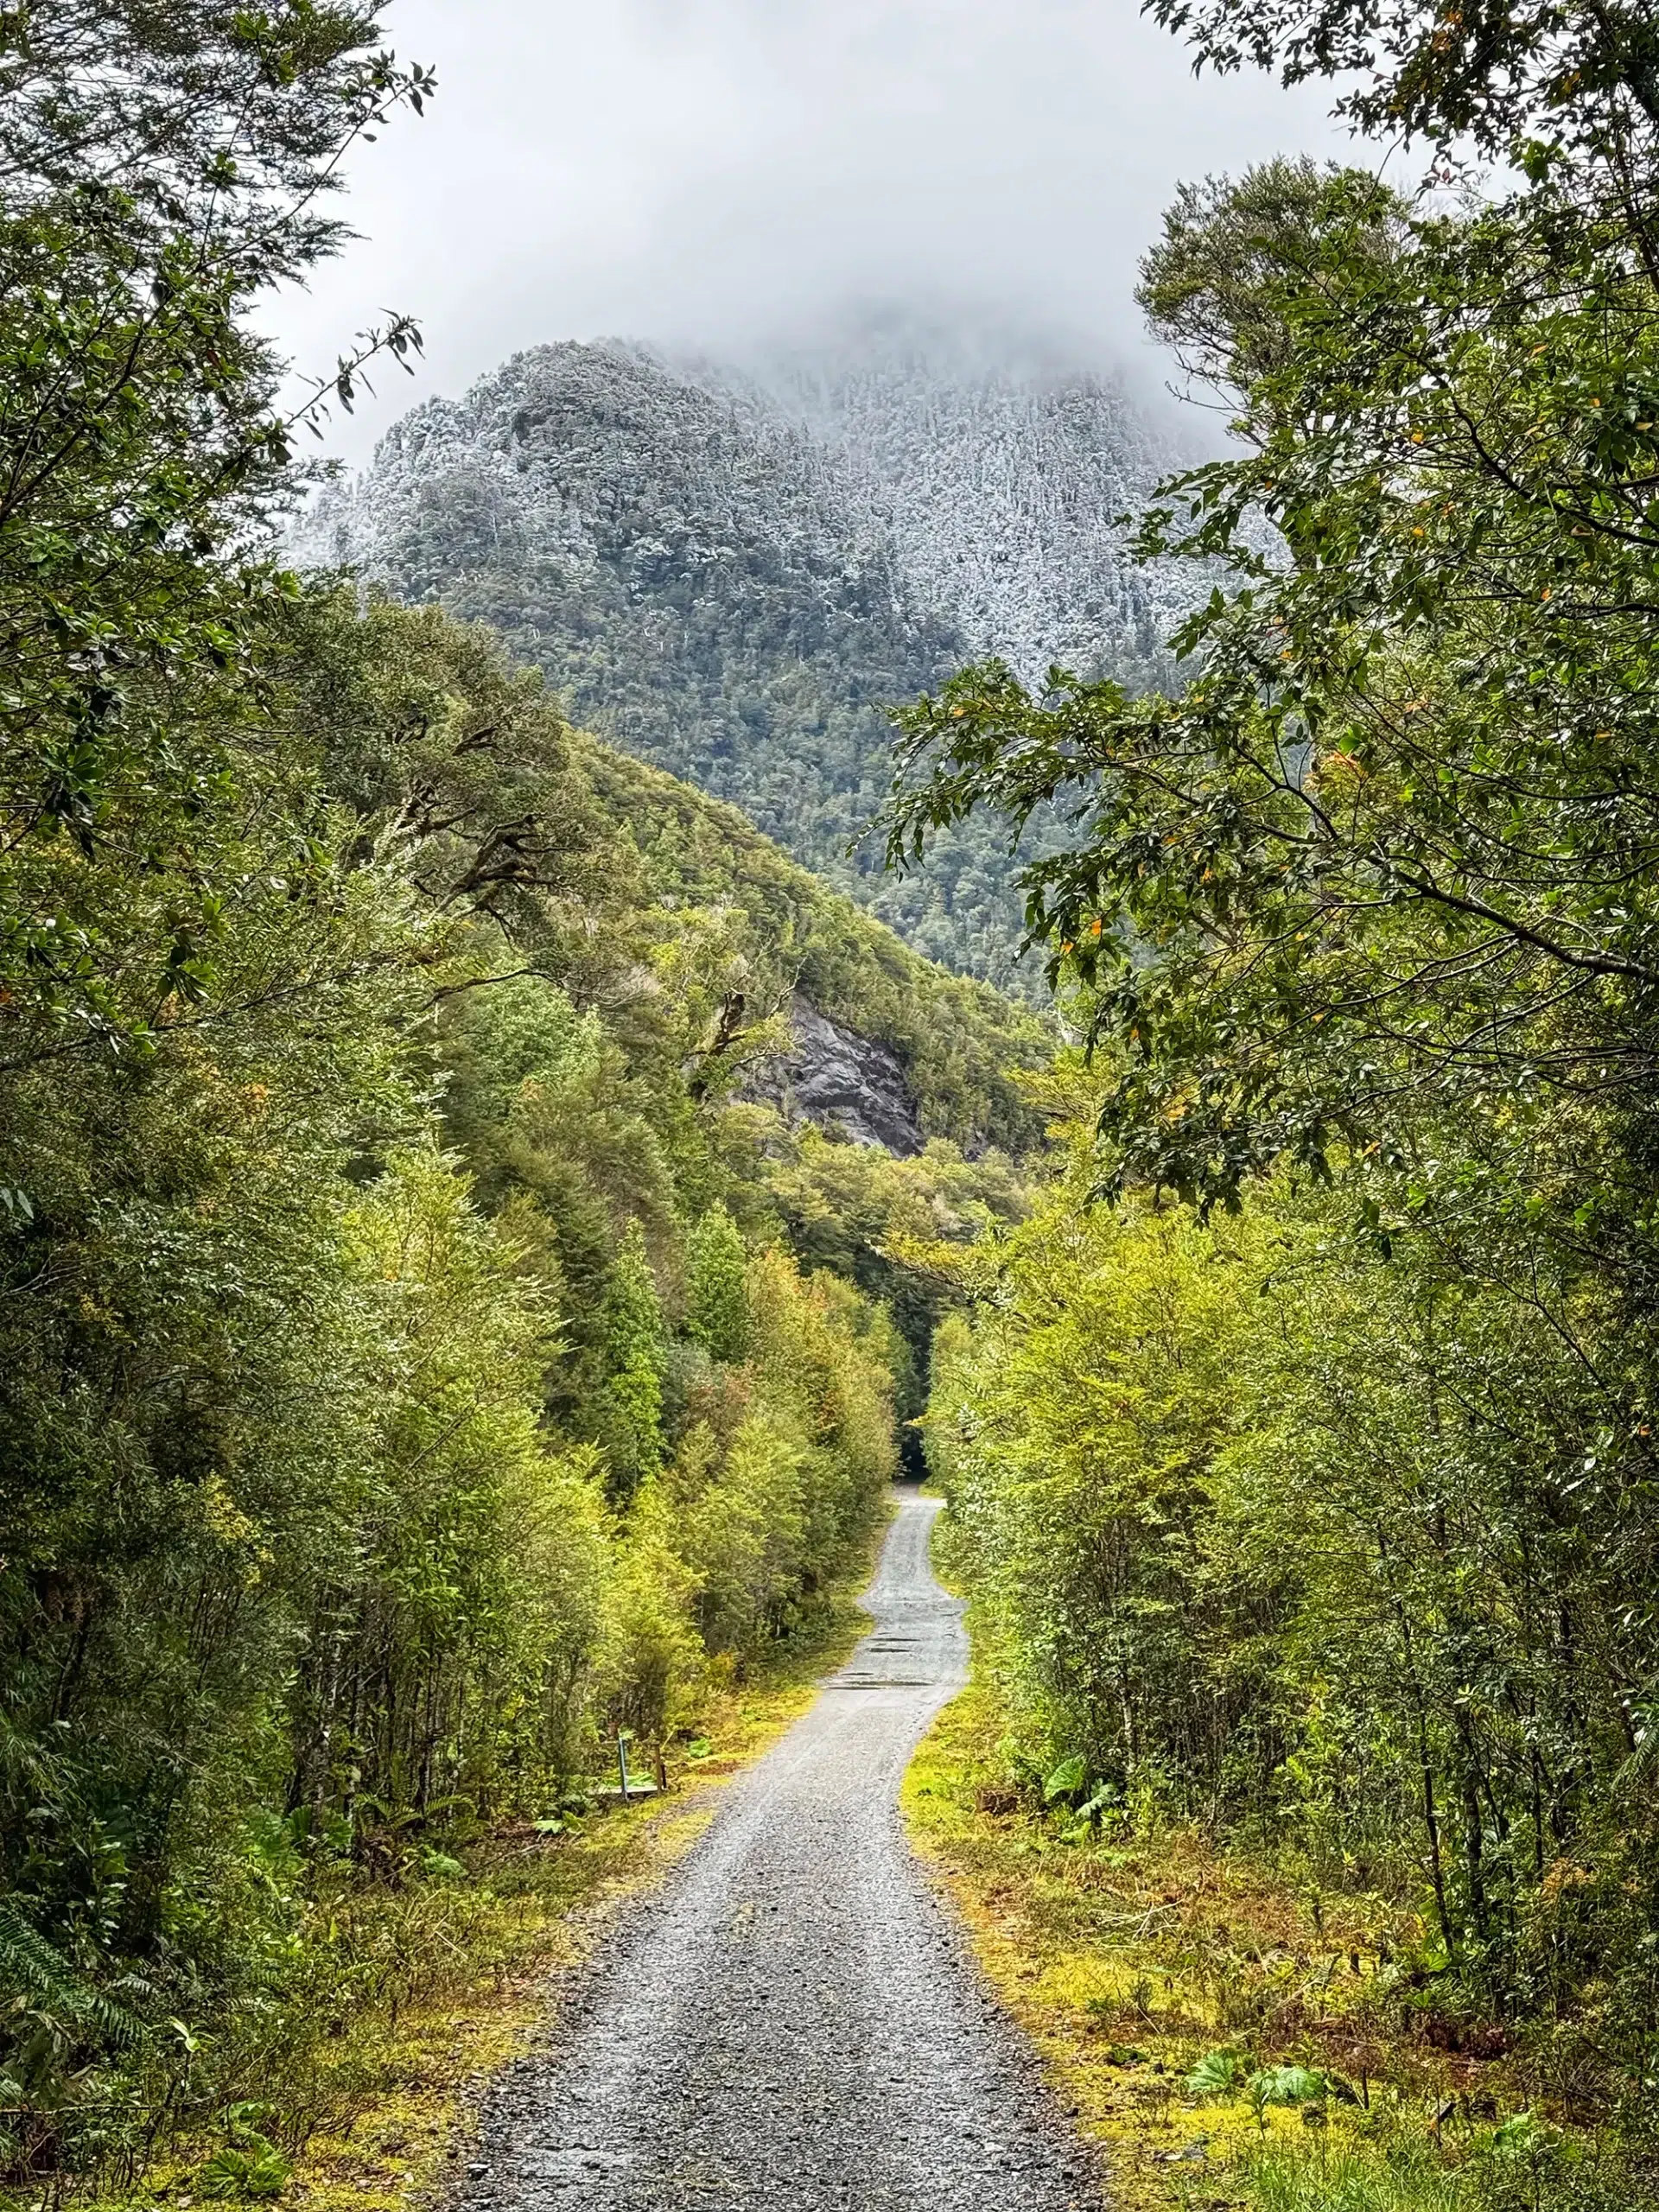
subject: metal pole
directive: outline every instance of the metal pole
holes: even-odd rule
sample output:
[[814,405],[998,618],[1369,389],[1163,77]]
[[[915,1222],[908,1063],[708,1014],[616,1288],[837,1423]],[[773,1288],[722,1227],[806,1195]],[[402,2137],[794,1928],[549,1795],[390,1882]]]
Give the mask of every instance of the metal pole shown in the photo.
[[621,1802],[626,1806],[629,1802],[629,1778],[627,1766],[625,1732],[619,1731],[617,1745]]

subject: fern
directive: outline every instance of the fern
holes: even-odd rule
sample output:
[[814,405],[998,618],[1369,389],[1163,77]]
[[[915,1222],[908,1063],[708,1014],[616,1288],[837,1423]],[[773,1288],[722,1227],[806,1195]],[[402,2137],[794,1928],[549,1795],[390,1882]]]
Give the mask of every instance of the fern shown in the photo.
[[138,2038],[141,2028],[135,2017],[86,1981],[67,1958],[31,1925],[12,1899],[0,1897],[0,1980],[36,2001],[36,2007],[97,2037],[113,2049],[127,2049]]

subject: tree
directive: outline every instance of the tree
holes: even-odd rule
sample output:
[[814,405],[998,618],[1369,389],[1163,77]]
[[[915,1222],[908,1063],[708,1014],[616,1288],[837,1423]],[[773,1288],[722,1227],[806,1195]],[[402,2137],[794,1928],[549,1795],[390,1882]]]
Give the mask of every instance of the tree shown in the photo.
[[748,1345],[749,1321],[746,1281],[747,1256],[741,1236],[723,1204],[709,1209],[694,1226],[688,1242],[686,1332],[716,1360],[735,1364],[745,1357]]
[[1366,133],[1403,136],[1444,149],[1466,137],[1482,156],[1505,155],[1528,141],[1609,162],[1621,150],[1648,152],[1659,121],[1659,29],[1642,0],[1599,0],[1581,7],[1565,0],[1479,0],[1454,12],[1414,0],[1148,0],[1147,12],[1162,25],[1186,36],[1204,64],[1225,73],[1248,63],[1278,73],[1286,84],[1357,76],[1335,107]]
[[[0,709],[0,988],[10,1058],[148,1035],[159,1012],[154,978],[131,970],[77,863],[106,850],[138,874],[169,862],[226,795],[232,740],[261,716],[255,677],[270,606],[289,589],[254,533],[299,484],[276,392],[280,365],[245,320],[260,291],[308,268],[343,235],[322,208],[348,147],[401,101],[420,107],[431,80],[377,48],[378,10],[330,4],[228,12],[186,0],[140,8],[116,0],[73,0],[62,9],[9,10],[0,29],[0,652],[8,673]],[[209,988],[226,886],[207,862],[182,869],[159,996],[189,1002]],[[416,339],[397,319],[340,365],[328,389],[347,404],[364,359],[384,348],[401,357]],[[303,827],[296,824],[277,865],[315,874]]]
[[1656,1839],[1634,1785],[1648,1767],[1659,1259],[1651,1200],[1659,1051],[1659,21],[1634,4],[1433,7],[1398,0],[1153,0],[1217,67],[1255,60],[1291,79],[1356,72],[1341,104],[1359,124],[1425,143],[1435,165],[1415,191],[1356,169],[1287,161],[1183,189],[1142,271],[1152,327],[1228,415],[1234,451],[1168,485],[1141,529],[1142,549],[1216,561],[1214,594],[1176,639],[1185,679],[1173,696],[1135,699],[1057,671],[1036,690],[987,665],[907,711],[889,832],[895,859],[981,805],[1020,822],[1049,803],[1070,817],[1064,849],[1027,869],[1028,923],[1094,1046],[1094,1127],[1067,1193],[1015,1248],[971,1357],[956,1342],[936,1400],[934,1446],[982,1525],[970,1536],[1033,1713],[1116,1781],[1142,1774],[1223,1825],[1289,1812],[1311,1858],[1414,1885],[1448,1970],[1481,2003],[1515,2010],[1614,2106],[1649,2063]]
[[664,1327],[662,1310],[640,1224],[631,1219],[613,1264],[605,1300],[605,1347],[607,1377],[603,1392],[601,1431],[610,1468],[613,1496],[625,1501],[660,1467],[662,1454]]
[[[1659,284],[1652,215],[1656,132],[1630,81],[1544,88],[1510,114],[1525,184],[1494,202],[1397,196],[1366,174],[1289,162],[1183,192],[1143,270],[1152,326],[1229,407],[1243,454],[1188,473],[1145,524],[1144,550],[1224,558],[1233,575],[1176,639],[1194,673],[1179,696],[1136,699],[1059,674],[1036,696],[995,665],[966,675],[908,713],[890,849],[898,858],[981,804],[1020,821],[1057,799],[1075,823],[1067,849],[1027,870],[1030,930],[1090,995],[1090,1015],[1118,1071],[1102,1119],[1120,1176],[1162,1180],[1211,1204],[1287,1154],[1323,1173],[1336,1146],[1390,1145],[1419,1103],[1476,1113],[1496,1089],[1535,1112],[1641,1111],[1659,1064],[1659,931],[1650,772],[1659,704]],[[1358,10],[1268,10],[1294,72]],[[1451,91],[1418,124],[1452,130],[1469,111]],[[1243,17],[1221,6],[1181,12],[1217,38]],[[1389,11],[1398,35],[1422,10]]]
[[[390,2006],[481,1923],[429,1894],[432,1948],[391,1932],[390,1891],[448,1879],[478,1822],[545,1810],[619,1719],[668,1725],[701,1680],[685,1535],[652,1492],[665,1447],[663,1322],[639,1215],[677,1272],[683,1224],[728,1192],[763,1211],[762,1109],[694,1094],[690,1017],[658,975],[705,983],[671,852],[654,880],[599,755],[482,632],[280,576],[261,531],[302,480],[273,400],[278,366],[247,326],[260,287],[304,269],[339,236],[321,200],[353,138],[429,82],[376,48],[375,10],[294,3],[272,14],[72,1],[0,22],[0,2171],[59,2191],[98,2170],[131,2177],[175,2114],[187,2128],[254,2094],[279,2112],[372,1989]],[[855,1297],[822,1332],[863,1421],[787,1464],[793,1523],[735,1640],[772,1635],[867,1524],[885,1467],[886,1339]],[[855,939],[852,971],[925,1031],[940,1001],[877,934]],[[991,1007],[949,1079],[963,1112],[984,1108],[999,1018]],[[799,965],[789,930],[741,917],[780,973]],[[780,1389],[777,1407],[805,1432],[816,1408]],[[762,1496],[763,1453],[731,1471]]]

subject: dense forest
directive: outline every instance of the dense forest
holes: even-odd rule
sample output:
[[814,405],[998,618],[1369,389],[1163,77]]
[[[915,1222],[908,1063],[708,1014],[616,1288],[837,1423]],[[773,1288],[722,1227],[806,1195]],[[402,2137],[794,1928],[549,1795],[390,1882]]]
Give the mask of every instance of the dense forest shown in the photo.
[[[1168,646],[1050,675],[1016,651],[950,672],[986,636],[951,624],[899,572],[902,531],[846,542],[808,434],[627,349],[539,355],[500,385],[508,418],[531,383],[550,410],[513,435],[615,461],[598,431],[625,386],[642,411],[672,394],[715,521],[666,532],[655,477],[599,485],[592,511],[622,514],[599,552],[584,510],[577,575],[484,473],[412,502],[393,582],[296,575],[276,551],[310,481],[297,455],[307,424],[417,344],[396,320],[295,411],[254,310],[339,243],[329,194],[343,156],[433,90],[380,47],[373,10],[315,1],[267,11],[73,0],[0,16],[0,2190],[35,2205],[77,2190],[128,2192],[173,2136],[218,2143],[196,2194],[280,2195],[324,2044],[396,2007],[413,1948],[468,1941],[473,1853],[514,1823],[545,1843],[579,1824],[620,1743],[650,1758],[694,1738],[717,1688],[823,1618],[919,1439],[948,1499],[950,1562],[973,1599],[996,1781],[969,1808],[1026,1825],[1007,1863],[1071,1868],[1074,1917],[1135,1855],[1249,1869],[1363,1999],[1364,2049],[1330,2030],[1324,1995],[1169,2029],[1192,2068],[1149,2094],[1243,2114],[1228,2196],[1264,2212],[1564,2212],[1659,2200],[1659,1615],[1656,1615],[1659,23],[1642,1],[1151,0],[1217,69],[1329,77],[1361,133],[1433,157],[1421,189],[1364,168],[1282,161],[1185,189],[1146,261],[1141,296],[1194,388],[1220,400],[1235,443],[1170,484],[1140,526],[1147,574],[1215,580]],[[912,944],[847,898],[846,842],[887,772],[883,701],[904,690],[887,857]],[[1012,835],[1030,831],[1022,879],[1059,1020],[929,963],[1003,973]],[[800,403],[824,424],[904,424],[880,377]],[[627,750],[572,728],[561,695],[603,690]],[[843,887],[810,876],[721,796],[741,799]],[[1454,2094],[1389,2051],[1455,2058]],[[894,429],[893,497],[926,472]],[[1004,391],[957,422],[1032,419]]]
[[[1321,1895],[1412,1900],[1421,1934],[1375,1964],[1383,2018],[1468,2055],[1433,2173],[1373,2119],[1395,2171],[1266,2161],[1262,2200],[1277,2205],[1651,2202],[1659,1869],[1655,1786],[1655,1015],[1659,973],[1653,801],[1659,540],[1659,21],[1649,7],[1436,9],[1359,0],[1158,3],[1207,65],[1338,77],[1354,124],[1434,155],[1421,193],[1354,168],[1284,161],[1184,191],[1142,269],[1151,326],[1231,415],[1237,452],[1174,483],[1146,542],[1222,556],[1241,572],[1179,640],[1198,672],[1168,696],[1077,679],[1033,692],[996,664],[969,671],[908,713],[895,845],[976,809],[1071,808],[1074,832],[1028,879],[1033,918],[1092,1053],[1055,1077],[1073,1163],[1028,1223],[972,1262],[980,1318],[950,1322],[929,1432],[1025,1767],[1084,1831],[1190,1821]],[[1256,2023],[1192,2076],[1195,2093],[1275,2085]],[[1304,2009],[1299,2097],[1319,2120],[1349,2059]],[[1252,563],[1247,535],[1261,512],[1284,550]],[[1502,2054],[1510,2119],[1477,2077]]]
[[[373,19],[342,7],[226,16],[188,0],[135,11],[93,1],[4,24],[0,596],[6,669],[0,1019],[0,2170],[24,2194],[135,2173],[173,2128],[232,2127],[208,2193],[259,2196],[279,2185],[309,2052],[390,1989],[429,1891],[429,1948],[454,1944],[467,1909],[456,1851],[503,1821],[559,1825],[629,1733],[644,1764],[696,1732],[704,1698],[811,1620],[878,1521],[944,1291],[890,1256],[905,1240],[963,1239],[1022,1203],[1011,1166],[1037,1126],[1007,1071],[1043,1058],[1045,1030],[982,986],[943,975],[793,864],[735,814],[573,730],[488,633],[282,570],[268,549],[301,480],[249,302],[333,243],[323,187],[344,146],[429,87],[377,49]],[[855,1141],[798,1065],[823,1033],[899,1095],[905,1157]],[[394,357],[414,340],[396,323],[366,342]]]
[[[495,626],[523,663],[543,670],[575,717],[641,758],[742,807],[750,819],[935,958],[1040,1001],[1040,962],[1021,962],[1016,865],[999,824],[970,820],[936,841],[925,874],[888,873],[870,827],[888,784],[891,709],[978,654],[998,652],[1037,676],[1058,656],[1141,683],[1165,669],[1162,637],[1201,593],[1190,562],[1128,560],[1123,512],[1145,505],[1170,451],[1113,384],[1052,360],[1009,361],[1007,334],[976,350],[938,332],[857,324],[753,368],[664,359],[635,346],[559,344],[522,353],[456,401],[430,400],[391,429],[359,479],[327,488],[295,538],[305,559],[348,563],[410,602],[430,601]],[[1027,849],[1045,848],[1052,825],[1027,825]]]

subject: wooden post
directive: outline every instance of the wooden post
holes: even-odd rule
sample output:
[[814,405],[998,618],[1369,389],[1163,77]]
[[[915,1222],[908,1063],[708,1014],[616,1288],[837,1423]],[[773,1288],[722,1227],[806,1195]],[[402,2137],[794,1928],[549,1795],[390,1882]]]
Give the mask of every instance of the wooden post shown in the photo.
[[621,1801],[625,1807],[629,1802],[629,1780],[626,1746],[626,1732],[618,1730],[617,1745]]

